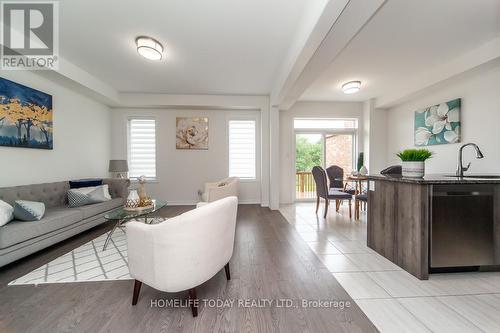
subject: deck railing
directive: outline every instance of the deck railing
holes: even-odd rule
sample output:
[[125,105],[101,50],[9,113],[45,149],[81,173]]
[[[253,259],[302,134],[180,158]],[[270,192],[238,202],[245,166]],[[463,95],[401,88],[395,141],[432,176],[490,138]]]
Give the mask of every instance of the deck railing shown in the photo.
[[301,199],[316,198],[316,185],[313,176],[311,172],[306,172],[296,171],[296,198]]

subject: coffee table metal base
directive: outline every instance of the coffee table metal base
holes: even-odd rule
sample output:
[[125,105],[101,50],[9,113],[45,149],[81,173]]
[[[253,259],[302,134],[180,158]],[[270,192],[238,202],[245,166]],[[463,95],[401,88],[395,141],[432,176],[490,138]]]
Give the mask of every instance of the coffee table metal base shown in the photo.
[[113,229],[109,232],[104,244],[102,252],[103,251],[105,251],[110,240],[112,235],[113,235],[114,231],[119,227],[121,227],[121,224],[126,220],[118,220],[116,224],[114,225]]
[[[121,220],[117,220],[117,222],[114,226],[112,230],[109,232],[104,244],[102,252],[103,251],[105,251],[110,240],[113,234],[117,228],[123,228],[123,224],[129,220],[130,219],[119,219]],[[155,223],[155,219],[153,218],[149,218],[149,216],[145,215],[147,216],[144,216],[144,223],[149,224],[153,224]],[[148,222],[148,217],[149,219],[149,221]]]

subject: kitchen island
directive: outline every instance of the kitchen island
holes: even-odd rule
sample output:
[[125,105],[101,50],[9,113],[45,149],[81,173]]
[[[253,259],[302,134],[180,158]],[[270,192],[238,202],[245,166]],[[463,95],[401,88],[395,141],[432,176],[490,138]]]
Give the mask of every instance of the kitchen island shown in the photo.
[[406,178],[399,175],[369,175],[368,203],[367,245],[408,272],[420,279],[428,279],[429,273],[490,269],[496,265],[500,265],[500,175],[473,175],[461,177],[442,175],[427,175],[422,178]]

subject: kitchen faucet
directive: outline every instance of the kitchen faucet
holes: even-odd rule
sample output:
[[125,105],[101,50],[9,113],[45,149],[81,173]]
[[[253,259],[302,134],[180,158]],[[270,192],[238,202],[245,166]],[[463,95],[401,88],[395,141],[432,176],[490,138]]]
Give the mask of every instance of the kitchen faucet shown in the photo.
[[469,162],[467,166],[463,166],[462,157],[462,152],[464,148],[468,146],[472,146],[475,148],[476,152],[476,158],[479,159],[485,158],[478,146],[474,143],[466,143],[468,144],[463,144],[459,149],[458,156],[458,160],[456,174],[457,177],[463,177],[463,173],[468,170],[471,164],[471,162]]

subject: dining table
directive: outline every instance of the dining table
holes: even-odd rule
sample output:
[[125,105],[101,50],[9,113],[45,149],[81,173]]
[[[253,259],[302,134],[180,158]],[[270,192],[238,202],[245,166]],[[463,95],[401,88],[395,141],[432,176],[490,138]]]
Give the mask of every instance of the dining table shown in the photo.
[[361,194],[362,192],[362,183],[368,181],[368,177],[365,175],[349,175],[346,179],[346,181],[353,182],[355,183],[355,194]]

